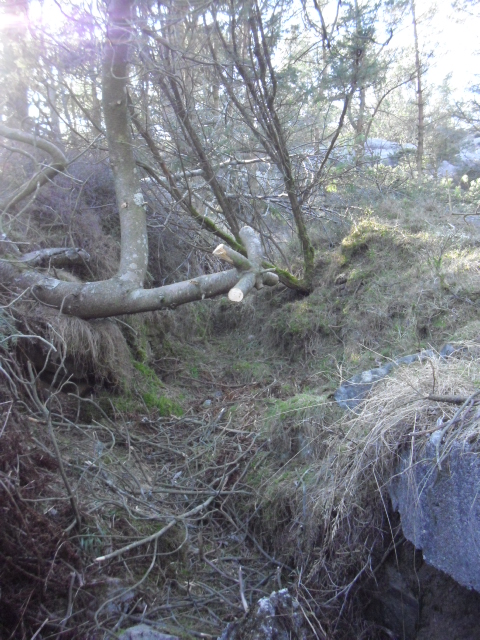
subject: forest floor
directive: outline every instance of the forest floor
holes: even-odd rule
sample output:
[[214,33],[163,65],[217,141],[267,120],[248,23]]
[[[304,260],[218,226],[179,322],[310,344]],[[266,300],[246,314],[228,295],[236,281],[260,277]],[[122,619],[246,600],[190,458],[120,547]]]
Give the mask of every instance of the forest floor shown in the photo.
[[[251,295],[242,305],[232,306],[225,298],[118,322],[129,351],[103,374],[103,386],[52,386],[26,365],[28,328],[47,341],[46,326],[54,321],[27,306],[20,311],[4,306],[1,316],[0,443],[0,504],[4,526],[0,538],[0,636],[6,638],[111,638],[133,624],[144,623],[181,638],[218,638],[227,623],[239,619],[261,598],[286,586],[299,602],[309,638],[394,638],[377,616],[370,616],[368,590],[386,561],[403,543],[400,527],[385,499],[384,483],[409,424],[407,415],[401,431],[395,421],[378,431],[375,415],[395,397],[413,406],[427,430],[440,406],[424,399],[433,385],[436,393],[466,393],[478,384],[477,346],[480,342],[480,238],[476,226],[429,203],[406,209],[388,198],[377,207],[334,224],[319,220],[310,227],[319,257],[313,294],[303,298],[281,287]],[[467,348],[462,359],[443,369],[437,358],[398,370],[376,387],[357,413],[342,411],[332,396],[340,384],[355,374],[427,348],[438,351],[448,342]],[[71,359],[80,361],[81,342]],[[18,322],[23,321],[23,336],[19,338]],[[400,410],[397,399],[391,415]],[[452,407],[441,407],[446,416]]]

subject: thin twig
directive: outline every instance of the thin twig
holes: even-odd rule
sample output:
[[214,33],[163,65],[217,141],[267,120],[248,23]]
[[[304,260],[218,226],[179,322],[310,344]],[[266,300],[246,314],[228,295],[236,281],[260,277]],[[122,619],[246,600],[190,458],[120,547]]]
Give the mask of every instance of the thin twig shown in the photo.
[[95,562],[102,562],[116,557],[137,547],[148,543],[157,539],[163,535],[177,523],[177,521],[182,520],[197,514],[207,507],[212,502],[216,496],[210,496],[205,502],[186,513],[176,517],[167,524],[167,525],[157,532],[140,540],[134,542],[109,554],[95,558]]
[[72,490],[65,471],[61,454],[53,427],[50,410],[40,400],[38,396],[35,384],[35,378],[32,367],[30,362],[27,362],[27,365],[31,381],[31,385],[32,393],[35,399],[38,408],[44,415],[49,433],[54,449],[60,473],[68,495],[76,521],[77,528],[80,529],[81,525],[81,519],[80,514],[75,496]]
[[243,566],[239,565],[238,570],[238,581],[242,605],[246,614],[247,613],[249,612],[249,607],[245,597],[242,571],[242,567]]

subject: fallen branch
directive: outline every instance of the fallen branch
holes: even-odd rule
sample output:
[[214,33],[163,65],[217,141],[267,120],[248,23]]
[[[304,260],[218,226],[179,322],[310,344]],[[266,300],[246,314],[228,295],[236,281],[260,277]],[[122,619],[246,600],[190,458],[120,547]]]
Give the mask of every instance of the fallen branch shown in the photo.
[[52,248],[48,249],[42,249],[24,254],[17,262],[27,263],[31,266],[40,267],[58,267],[77,264],[82,264],[86,261],[90,261],[90,255],[82,249],[78,248]]
[[466,396],[443,396],[439,395],[429,394],[425,399],[438,402],[443,402],[452,404],[456,404],[460,405],[466,402],[470,398]]
[[204,509],[214,500],[216,496],[210,496],[205,502],[191,510],[179,516],[175,517],[164,527],[162,529],[151,535],[136,541],[109,554],[95,558],[95,562],[102,562],[106,560],[109,560],[140,546],[157,540],[176,524],[177,522],[193,516],[200,512]]
[[241,600],[245,613],[249,613],[249,607],[245,597],[243,578],[242,571],[242,567],[243,566],[239,565],[238,570],[238,580]]

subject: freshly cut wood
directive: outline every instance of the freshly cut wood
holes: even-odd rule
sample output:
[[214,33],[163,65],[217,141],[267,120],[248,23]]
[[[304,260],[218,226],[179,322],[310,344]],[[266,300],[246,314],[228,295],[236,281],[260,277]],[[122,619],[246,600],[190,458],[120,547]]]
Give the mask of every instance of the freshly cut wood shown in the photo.
[[240,231],[240,237],[247,251],[248,259],[228,246],[223,244],[219,245],[213,252],[215,256],[233,265],[240,271],[246,272],[240,279],[236,286],[227,294],[230,301],[237,302],[241,302],[247,293],[254,287],[261,289],[264,285],[275,286],[279,281],[279,277],[274,273],[262,269],[261,265],[263,257],[263,252],[261,242],[255,231],[251,227],[245,226]]
[[245,271],[251,269],[253,265],[247,258],[227,245],[223,244],[219,244],[213,252],[213,255],[233,265],[237,268]]
[[244,275],[233,288],[229,291],[228,295],[228,299],[233,302],[241,302],[247,293],[254,287],[256,279],[256,273],[250,272]]

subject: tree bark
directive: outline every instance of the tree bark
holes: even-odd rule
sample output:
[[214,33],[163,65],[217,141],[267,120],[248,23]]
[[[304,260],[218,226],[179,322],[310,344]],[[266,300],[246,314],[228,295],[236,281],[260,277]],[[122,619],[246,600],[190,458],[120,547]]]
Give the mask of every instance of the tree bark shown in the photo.
[[[247,259],[236,269],[203,276],[163,287],[147,290],[143,288],[148,259],[146,218],[133,149],[133,145],[128,116],[127,88],[128,74],[128,49],[131,30],[133,0],[112,0],[109,6],[109,20],[103,67],[103,102],[108,144],[114,179],[121,226],[121,253],[119,269],[115,277],[103,281],[84,283],[66,282],[29,269],[26,265],[47,255],[53,260],[57,250],[42,252],[43,256],[27,254],[24,258],[0,261],[0,281],[3,285],[30,289],[40,302],[59,309],[63,313],[88,319],[156,310],[210,297],[227,292],[246,276],[255,283],[276,284],[269,273],[264,274],[256,239],[246,230],[245,244],[253,259]],[[12,130],[0,124],[0,134],[28,144],[33,144],[54,156],[59,170],[65,158],[55,145],[17,130]],[[25,188],[18,197],[26,197]]]
[[415,61],[416,77],[416,83],[417,105],[418,112],[417,131],[417,151],[416,156],[417,170],[420,177],[423,171],[424,141],[424,132],[425,128],[424,115],[424,104],[422,78],[422,71],[417,26],[417,22],[415,4],[415,0],[411,0],[411,8],[414,36]]
[[133,141],[129,125],[127,95],[129,41],[131,37],[131,28],[133,0],[111,0],[109,7],[109,22],[105,46],[102,75],[102,97],[110,161],[114,177],[117,203],[120,217],[121,237],[121,257],[117,276],[120,280],[139,286],[143,285],[147,269],[148,254],[146,216],[140,182],[133,151]]
[[14,265],[7,262],[0,262],[0,281],[4,284],[22,289],[31,288],[33,294],[40,302],[58,309],[65,314],[90,319],[130,314],[175,307],[189,302],[210,298],[229,291],[240,279],[243,274],[235,269],[204,276],[162,287],[148,290],[138,287],[128,287],[125,282],[116,277],[108,280],[86,283],[71,283],[46,276],[36,271],[27,271],[19,272]]

